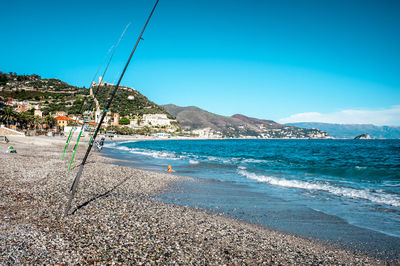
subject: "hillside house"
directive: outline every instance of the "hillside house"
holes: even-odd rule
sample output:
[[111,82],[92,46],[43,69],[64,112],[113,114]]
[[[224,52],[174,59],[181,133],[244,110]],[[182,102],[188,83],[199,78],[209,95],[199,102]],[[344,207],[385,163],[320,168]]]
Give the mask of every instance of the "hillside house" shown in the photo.
[[64,117],[68,114],[64,111],[56,111],[55,116],[56,117]]
[[223,135],[219,132],[214,131],[213,129],[208,127],[209,128],[198,129],[194,130],[190,133],[198,135],[201,138],[221,138],[222,136]]
[[142,125],[145,126],[167,126],[171,125],[171,121],[167,116],[166,114],[144,114],[143,116],[143,120]]
[[58,116],[54,118],[57,120],[57,126],[62,127],[68,126],[68,123],[71,123],[75,120],[65,116]]
[[34,114],[34,116],[43,117],[43,112],[39,109],[35,109]]
[[10,97],[7,97],[7,99],[6,104],[10,106],[12,106],[18,104],[18,101],[17,100]]
[[27,110],[27,105],[25,104],[18,104],[16,110],[16,112],[26,112]]
[[[88,131],[93,132],[95,131],[98,126],[98,123],[94,122],[88,122],[87,125]],[[102,123],[101,128],[106,128],[106,126],[107,125],[103,124]]]
[[130,119],[130,123],[129,126],[130,128],[134,128],[138,127],[138,120],[136,119]]

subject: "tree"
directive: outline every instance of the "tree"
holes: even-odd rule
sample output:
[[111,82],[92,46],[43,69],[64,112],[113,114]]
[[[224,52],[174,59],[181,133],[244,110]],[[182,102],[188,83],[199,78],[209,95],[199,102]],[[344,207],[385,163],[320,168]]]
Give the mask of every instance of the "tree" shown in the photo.
[[1,109],[1,113],[0,120],[7,123],[8,128],[9,126],[9,122],[12,121],[16,122],[18,119],[18,113],[16,113],[11,107],[7,107],[2,110]]
[[39,128],[39,130],[43,130],[43,124],[45,123],[45,119],[41,117],[37,116],[34,116],[34,122],[35,128]]
[[53,117],[48,115],[48,116],[45,117],[45,121],[49,129],[51,129],[55,124],[56,126],[57,120]]
[[27,112],[24,112],[19,114],[17,121],[19,124],[19,126],[21,129],[30,128],[35,125],[34,117],[35,116],[31,115]]
[[74,101],[73,104],[74,105],[80,105],[82,102],[82,100],[78,99]]
[[119,121],[119,124],[122,125],[126,125],[130,124],[130,120],[129,119],[124,117],[125,118],[121,118]]
[[26,128],[28,123],[26,115],[22,113],[19,113],[16,121],[18,123],[18,127],[22,129]]
[[75,120],[73,121],[69,121],[67,122],[68,126],[78,126],[78,124]]
[[34,111],[36,110],[32,108],[27,111],[25,112],[30,115],[34,115]]
[[6,85],[7,81],[8,81],[8,78],[6,74],[2,73],[0,73],[0,85]]

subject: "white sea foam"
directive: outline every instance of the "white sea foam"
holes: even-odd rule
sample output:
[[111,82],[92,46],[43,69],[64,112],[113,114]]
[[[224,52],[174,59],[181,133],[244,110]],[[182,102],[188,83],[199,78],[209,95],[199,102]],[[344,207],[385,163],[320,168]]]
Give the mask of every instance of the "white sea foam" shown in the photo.
[[237,164],[240,160],[242,158],[235,158],[237,157],[230,158],[218,157],[210,156],[206,156],[202,159],[209,162],[214,162],[226,164],[233,165]]
[[134,154],[138,154],[146,156],[149,156],[158,159],[178,160],[180,159],[182,158],[176,156],[174,153],[163,151],[148,150],[132,148],[130,149],[128,148],[130,152]]
[[211,161],[225,164],[236,165],[240,163],[254,164],[255,163],[267,163],[270,161],[258,159],[254,159],[248,158],[250,159],[246,159],[239,157],[234,157],[230,158],[222,157],[206,156],[204,159],[204,160],[209,161]]
[[359,170],[363,170],[368,168],[367,167],[361,166],[355,166],[355,169]]
[[238,173],[247,178],[261,182],[267,183],[271,185],[284,187],[304,189],[307,190],[315,190],[324,191],[338,196],[342,196],[350,198],[356,198],[368,200],[375,203],[382,204],[391,205],[396,207],[400,207],[400,195],[389,194],[381,191],[371,191],[367,189],[359,189],[344,187],[337,187],[327,183],[317,182],[313,183],[305,181],[299,180],[291,180],[283,178],[279,178],[270,176],[258,175],[254,173],[240,169],[239,168]]
[[[104,143],[104,147],[111,148],[115,148],[119,149],[121,147],[126,147],[124,146],[120,146],[118,145],[125,144],[128,142],[122,141],[114,141],[108,142],[108,141]],[[128,143],[132,143],[136,142],[137,141],[132,141]]]
[[125,146],[119,146],[117,147],[116,148],[116,149],[128,151],[132,150],[131,149]]
[[[131,153],[146,156],[152,157],[156,159],[176,160],[180,160],[189,159],[190,157],[189,163],[192,164],[197,164],[199,163],[198,158],[199,160],[198,156],[191,154],[187,153],[184,155],[177,155],[176,153],[169,151],[159,151],[147,149],[135,148],[130,148],[126,146],[120,145],[118,146],[119,143],[110,143],[107,147],[113,148],[119,150],[129,151]],[[218,158],[214,156],[215,160],[218,160]]]
[[127,151],[131,150],[131,149],[125,146],[121,145],[119,144],[121,143],[115,142],[108,142],[110,143],[105,142],[104,145],[104,147],[109,148],[111,148],[119,150],[123,150]]
[[400,187],[400,182],[398,181],[394,181],[391,180],[383,182],[383,186],[390,187]]
[[244,163],[267,163],[270,161],[259,159],[245,159],[241,161]]
[[114,148],[115,147],[120,143],[116,142],[105,142],[104,145],[104,147],[110,148]]

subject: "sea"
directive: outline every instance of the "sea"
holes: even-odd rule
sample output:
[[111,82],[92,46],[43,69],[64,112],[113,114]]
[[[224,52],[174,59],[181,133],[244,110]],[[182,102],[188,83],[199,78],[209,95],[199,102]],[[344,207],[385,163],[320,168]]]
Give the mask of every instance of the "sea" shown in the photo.
[[400,258],[400,140],[300,140],[280,139],[270,140],[229,139],[225,140],[161,140],[106,143],[103,152],[105,156],[118,159],[120,164],[153,171],[166,172],[168,165],[172,165],[173,174],[192,177],[194,181],[180,181],[158,196],[159,200],[169,203],[199,208],[270,228],[275,230],[321,241],[382,257]]

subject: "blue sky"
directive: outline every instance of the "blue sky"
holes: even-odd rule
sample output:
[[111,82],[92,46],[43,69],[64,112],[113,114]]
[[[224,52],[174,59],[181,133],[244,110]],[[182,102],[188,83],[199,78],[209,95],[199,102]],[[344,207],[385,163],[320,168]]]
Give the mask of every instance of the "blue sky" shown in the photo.
[[[128,69],[122,83],[134,87],[158,104],[173,103],[182,106],[194,105],[215,113],[226,115],[240,113],[254,117],[284,122],[311,121],[350,123],[400,124],[400,1],[339,0],[335,1],[319,0],[284,0],[268,1],[234,0],[230,1],[184,0],[161,0]],[[114,83],[125,62],[155,1],[39,1],[15,1],[2,2],[0,72],[36,73],[45,78],[58,78],[71,84],[88,87],[93,76],[111,45],[116,42],[126,24],[132,23],[120,44],[105,80]]]

